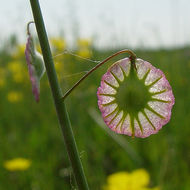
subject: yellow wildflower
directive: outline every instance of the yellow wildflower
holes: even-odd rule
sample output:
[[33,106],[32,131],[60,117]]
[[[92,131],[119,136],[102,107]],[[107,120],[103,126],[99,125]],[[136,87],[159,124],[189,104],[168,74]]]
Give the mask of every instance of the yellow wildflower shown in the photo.
[[8,65],[8,69],[13,73],[20,72],[22,70],[22,66],[20,62],[18,61],[12,61],[14,62],[10,62]]
[[77,51],[77,55],[84,58],[90,58],[91,56],[91,51],[87,48],[81,48]]
[[133,185],[133,187],[136,188],[140,187],[144,187],[148,185],[150,180],[150,177],[147,171],[143,169],[138,169],[134,171],[130,174],[131,185],[132,183]]
[[129,182],[129,173],[125,172],[117,172],[119,173],[111,174],[110,177],[109,175],[107,180],[108,184],[106,189],[105,187],[105,190],[126,190],[127,186],[127,185]]
[[16,61],[12,61],[14,62],[11,62],[8,64],[8,68],[9,70],[12,74],[13,80],[18,83],[24,81],[24,78],[26,74],[25,69],[23,67],[22,62]]
[[105,190],[159,190],[159,187],[153,188],[149,188],[147,187],[150,181],[150,177],[147,171],[143,169],[138,169],[130,173],[126,172],[120,172],[109,175],[107,179],[107,184],[102,188]]
[[64,39],[62,38],[51,38],[50,41],[52,45],[54,51],[63,51],[66,47],[66,43]]
[[16,59],[23,58],[25,50],[25,44],[22,44],[18,45],[18,46],[16,50],[13,54],[13,59]]
[[77,42],[77,53],[76,51],[77,55],[78,55],[85,58],[90,58],[92,54],[91,51],[92,40],[88,39],[78,39]]
[[18,102],[22,100],[22,93],[15,91],[10,91],[7,96],[8,101],[12,103],[14,103]]
[[21,158],[17,158],[13,159],[5,161],[3,165],[5,166],[3,167],[10,171],[18,171],[27,170],[31,165],[31,161],[27,159]]
[[77,42],[78,47],[84,47],[82,48],[86,47],[84,48],[91,46],[92,44],[92,40],[90,39],[78,39]]

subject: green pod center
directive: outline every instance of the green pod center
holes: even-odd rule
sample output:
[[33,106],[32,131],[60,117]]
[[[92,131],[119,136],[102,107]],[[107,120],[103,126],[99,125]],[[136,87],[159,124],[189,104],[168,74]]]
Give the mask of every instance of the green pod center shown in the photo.
[[120,84],[120,85],[117,90],[117,94],[115,95],[116,101],[118,105],[119,109],[130,114],[136,115],[139,111],[143,110],[146,106],[148,102],[151,98],[151,94],[149,93],[148,88],[144,83],[144,80],[139,80],[138,76],[137,78],[137,73],[135,69],[133,68],[131,68],[130,72],[127,78],[126,75],[124,79]]

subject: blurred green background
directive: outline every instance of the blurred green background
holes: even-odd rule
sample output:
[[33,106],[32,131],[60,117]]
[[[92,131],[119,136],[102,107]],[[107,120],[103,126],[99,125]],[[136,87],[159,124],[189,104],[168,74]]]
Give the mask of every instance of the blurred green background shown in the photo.
[[[118,56],[107,63],[92,74],[78,87],[72,93],[66,100],[67,107],[80,155],[89,184],[91,190],[190,190],[190,100],[190,27],[189,23],[190,13],[189,9],[190,5],[190,0],[162,0],[158,1],[146,0],[122,0],[118,1],[110,0],[98,0],[94,1],[82,0],[48,0],[40,1],[54,59],[56,70],[64,93],[89,70],[106,57],[119,50],[129,48],[135,52],[138,57],[147,61],[164,72],[172,87],[175,98],[175,104],[172,110],[171,121],[156,134],[144,139],[134,138],[123,135],[118,135],[111,131],[104,123],[98,108],[96,92],[100,84],[101,78],[111,64],[127,55]],[[76,190],[75,183],[57,118],[46,73],[41,81],[40,103],[36,103],[32,94],[31,85],[28,74],[28,70],[24,55],[26,36],[26,24],[33,19],[29,1],[21,0],[7,0],[1,2],[0,11],[0,133],[0,190]],[[35,26],[31,24],[31,33],[36,36]],[[36,47],[40,52],[40,48],[36,37]]]
[[[134,138],[121,135],[117,135],[110,131],[106,131],[98,110],[96,93],[102,76],[110,65],[115,61],[113,60],[95,72],[74,91],[68,98],[66,102],[76,140],[91,190],[100,190],[106,184],[107,176],[120,171],[124,171],[131,172],[139,168],[144,168],[150,175],[149,187],[158,187],[163,190],[190,190],[190,129],[189,125],[190,121],[190,90],[189,86],[190,82],[190,47],[178,49],[165,49],[151,50],[135,49],[137,56],[152,63],[155,67],[159,68],[164,72],[172,87],[176,102],[172,111],[171,121],[157,134],[144,139]],[[41,86],[40,102],[36,103],[31,92],[31,85],[29,79],[27,67],[24,56],[24,51],[25,45],[17,43],[17,38],[13,35],[0,50],[0,164],[0,189],[5,190],[19,190],[23,189],[42,190],[62,189],[66,190],[73,189],[75,185],[69,162],[55,112],[46,74],[42,79]],[[70,87],[88,70],[98,63],[90,61],[65,53],[58,56],[54,56],[64,51],[62,50],[68,47],[65,39],[58,37],[50,38],[51,47],[54,57],[55,65],[62,88],[64,92]],[[93,46],[93,41],[89,39],[77,39],[75,47],[73,51],[76,55],[95,60],[102,60],[118,50],[116,49],[98,49]],[[7,165],[7,161],[16,158],[24,158],[28,160],[29,164],[19,169]],[[126,56],[126,54],[115,59],[116,60]]]

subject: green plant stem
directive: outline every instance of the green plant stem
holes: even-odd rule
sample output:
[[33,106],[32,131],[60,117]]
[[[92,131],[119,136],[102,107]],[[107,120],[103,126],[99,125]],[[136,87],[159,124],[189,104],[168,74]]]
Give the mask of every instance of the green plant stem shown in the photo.
[[108,57],[104,60],[98,64],[89,71],[78,81],[63,95],[62,100],[64,100],[78,85],[92,73],[101,66],[108,61],[114,57],[121,54],[125,53],[129,53],[130,55],[131,64],[136,68],[135,62],[136,56],[131,50],[126,49],[124,50],[119,51]]
[[62,91],[58,82],[58,81],[55,69],[51,52],[44,24],[43,18],[41,13],[40,6],[38,0],[30,0],[31,5],[34,19],[39,39],[46,68],[47,74],[53,97],[55,106],[56,108],[57,114],[62,131],[64,137],[64,141],[66,146],[69,157],[72,167],[75,179],[79,190],[89,190],[88,186],[83,169],[79,156],[75,140],[73,134],[68,115],[64,102],[61,98],[62,98]]

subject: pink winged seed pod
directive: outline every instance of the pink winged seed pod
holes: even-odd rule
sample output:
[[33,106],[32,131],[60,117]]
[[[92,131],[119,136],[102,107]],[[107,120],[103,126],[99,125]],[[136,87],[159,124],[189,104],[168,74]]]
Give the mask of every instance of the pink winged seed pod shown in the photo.
[[34,43],[31,35],[29,32],[28,37],[25,52],[26,63],[27,63],[29,74],[30,79],[32,86],[32,92],[35,98],[36,102],[39,102],[40,92],[40,80],[45,72],[45,68],[44,64],[43,59],[40,53],[35,50],[34,45]]
[[171,87],[165,76],[161,70],[157,69],[149,63],[141,59],[136,59],[135,66],[136,64],[136,69],[131,63],[129,57],[124,59],[120,60],[113,64],[103,76],[101,80],[101,84],[97,91],[98,101],[98,105],[101,112],[104,120],[106,124],[109,128],[117,133],[144,138],[156,133],[162,128],[162,126],[168,123],[170,119],[171,115],[171,110],[174,104],[175,100],[172,91]]

